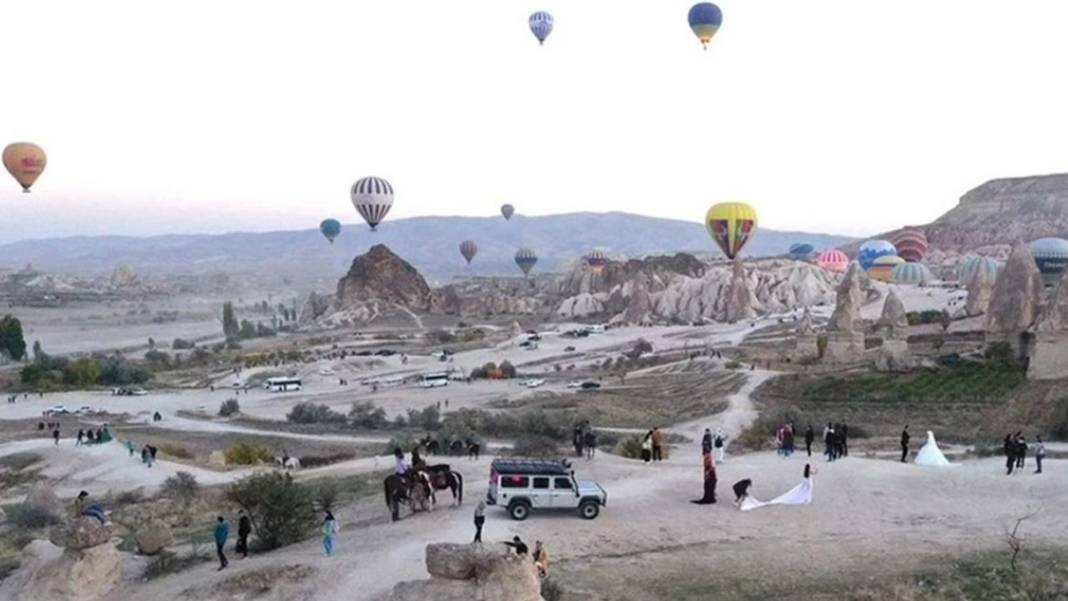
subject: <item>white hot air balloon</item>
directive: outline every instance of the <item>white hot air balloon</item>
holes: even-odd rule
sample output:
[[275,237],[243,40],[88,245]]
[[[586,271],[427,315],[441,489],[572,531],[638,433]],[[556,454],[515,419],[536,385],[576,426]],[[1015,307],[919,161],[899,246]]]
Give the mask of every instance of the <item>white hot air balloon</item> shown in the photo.
[[369,225],[372,231],[376,231],[377,226],[387,215],[394,201],[394,191],[392,186],[389,182],[382,178],[372,176],[362,178],[354,183],[351,189],[351,200],[354,207]]

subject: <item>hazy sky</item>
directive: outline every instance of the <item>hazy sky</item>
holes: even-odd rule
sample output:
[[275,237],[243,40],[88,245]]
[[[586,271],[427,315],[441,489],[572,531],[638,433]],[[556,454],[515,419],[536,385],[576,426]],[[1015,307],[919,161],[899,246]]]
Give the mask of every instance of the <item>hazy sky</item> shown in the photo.
[[[860,235],[931,219],[952,207],[966,190],[994,177],[1068,171],[1068,85],[1066,77],[1068,2],[957,0],[720,0],[725,24],[705,53],[685,23],[690,0],[498,0],[198,1],[34,0],[5,3],[0,20],[0,48],[5,58],[0,100],[0,142],[35,140],[49,153],[49,166],[30,196],[4,174],[0,192],[0,241],[77,234],[199,232],[313,227],[326,216],[358,221],[348,197],[349,184],[365,174],[386,177],[398,191],[391,218],[432,214],[491,215],[507,201],[526,214],[618,210],[697,221],[714,201],[740,199],[754,203],[765,226]],[[556,29],[542,48],[528,31],[526,18],[539,8],[555,15]]]

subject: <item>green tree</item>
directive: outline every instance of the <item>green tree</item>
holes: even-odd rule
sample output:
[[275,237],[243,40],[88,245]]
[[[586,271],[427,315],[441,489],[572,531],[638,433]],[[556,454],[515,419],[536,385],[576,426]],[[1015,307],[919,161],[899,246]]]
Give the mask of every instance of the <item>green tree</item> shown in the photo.
[[232,302],[228,301],[223,304],[223,315],[222,313],[223,329],[224,335],[228,338],[232,338],[238,335],[240,327],[234,313]]
[[240,326],[237,337],[241,339],[250,339],[256,337],[257,333],[256,327],[249,320],[241,320]]
[[253,524],[253,532],[261,548],[268,550],[274,549],[301,541],[313,531],[317,522],[313,500],[315,496],[314,491],[294,481],[289,474],[265,473],[247,477],[232,485],[226,492],[226,499],[246,511]]
[[0,321],[0,354],[4,354],[13,360],[20,361],[25,357],[26,351],[26,344],[23,336],[23,332],[21,322],[15,317],[11,315],[5,315]]
[[63,371],[63,382],[69,386],[83,387],[95,385],[100,381],[101,375],[100,369],[96,361],[90,358],[81,358],[72,362],[66,366]]

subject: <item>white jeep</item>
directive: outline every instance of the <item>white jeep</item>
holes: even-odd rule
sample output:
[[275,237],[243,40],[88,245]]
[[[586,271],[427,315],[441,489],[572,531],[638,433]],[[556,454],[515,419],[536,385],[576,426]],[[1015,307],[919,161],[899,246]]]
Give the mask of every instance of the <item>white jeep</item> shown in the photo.
[[505,507],[514,520],[525,520],[532,510],[577,510],[584,519],[595,519],[607,501],[607,492],[597,482],[576,480],[570,464],[565,461],[526,459],[496,459],[491,463],[490,483],[487,495],[487,504]]

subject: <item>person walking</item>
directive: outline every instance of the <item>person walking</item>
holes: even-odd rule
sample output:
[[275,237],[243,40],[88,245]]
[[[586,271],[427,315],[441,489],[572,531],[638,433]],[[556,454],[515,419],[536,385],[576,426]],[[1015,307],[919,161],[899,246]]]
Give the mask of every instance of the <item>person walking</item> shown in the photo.
[[1006,469],[1007,467],[1006,475],[1011,475],[1016,464],[1016,446],[1011,434],[1011,433],[1005,436],[1003,443],[1003,452],[1006,457]]
[[80,446],[83,444],[84,436],[84,431],[83,429],[79,429],[76,440],[76,446]]
[[324,552],[327,557],[332,556],[334,551],[334,539],[339,530],[339,527],[336,520],[330,511],[326,511],[324,520],[322,526]]
[[810,457],[812,456],[812,445],[814,441],[814,431],[810,423],[807,427],[805,434],[805,439],[807,456]]
[[906,463],[909,452],[910,435],[908,431],[909,426],[905,425],[901,435],[900,442],[902,453],[901,458],[901,462]]
[[248,541],[251,531],[251,520],[243,508],[239,513],[238,534],[238,538],[236,552],[241,554],[243,559],[248,558]]
[[133,457],[135,453],[135,446],[133,442],[134,441],[127,441],[127,444],[126,444],[128,451],[130,457]]
[[52,434],[54,441],[54,445],[58,446],[60,437],[60,430],[57,423],[55,428],[52,433]]
[[725,461],[725,444],[726,438],[721,429],[718,427],[714,439],[714,446],[716,455],[714,460],[718,463],[721,463]]
[[1037,468],[1034,474],[1042,474],[1042,462],[1046,454],[1046,450],[1043,442],[1040,436],[1036,436],[1036,444],[1035,457]]
[[486,505],[484,500],[480,500],[475,509],[474,514],[475,535],[473,542],[476,543],[482,543],[482,532],[485,521],[485,514]]
[[592,428],[587,428],[584,435],[583,443],[585,450],[587,460],[592,460],[595,456],[597,444],[597,438],[596,434]]
[[224,552],[225,544],[229,536],[229,527],[223,516],[218,516],[215,528],[213,534],[217,549],[217,553],[220,563],[219,572],[228,566],[228,560]]
[[658,427],[654,427],[652,434],[652,457],[654,461],[662,461],[662,456],[663,436]]

